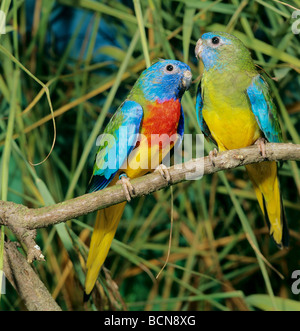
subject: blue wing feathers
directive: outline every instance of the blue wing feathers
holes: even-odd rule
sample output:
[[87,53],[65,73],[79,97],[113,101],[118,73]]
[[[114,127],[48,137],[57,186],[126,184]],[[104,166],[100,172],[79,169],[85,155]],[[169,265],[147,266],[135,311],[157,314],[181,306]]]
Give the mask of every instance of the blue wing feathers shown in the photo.
[[107,179],[103,176],[95,175],[94,174],[89,184],[87,189],[87,193],[95,192],[103,189],[107,186],[112,179],[112,178]]
[[101,135],[98,144],[100,147],[96,157],[93,175],[87,189],[89,193],[103,189],[109,184],[121,167],[136,144],[140,128],[140,126],[143,116],[143,109],[137,102],[126,100],[121,106],[111,120],[106,129],[103,135]]
[[268,87],[266,83],[261,76],[258,75],[253,79],[251,84],[247,90],[247,94],[251,105],[251,108],[256,118],[258,124],[261,130],[264,134],[266,138],[269,142],[281,142],[282,140],[281,132],[277,114],[276,108],[269,93]]

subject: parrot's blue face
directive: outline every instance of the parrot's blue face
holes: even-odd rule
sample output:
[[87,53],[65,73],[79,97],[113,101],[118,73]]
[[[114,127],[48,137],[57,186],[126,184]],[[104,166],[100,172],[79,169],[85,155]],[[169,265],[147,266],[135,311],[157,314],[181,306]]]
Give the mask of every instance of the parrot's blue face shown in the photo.
[[249,59],[249,52],[240,40],[234,36],[223,32],[210,32],[202,35],[202,36],[198,41],[195,50],[195,54],[197,58],[201,59],[203,63],[206,70],[208,70],[214,67],[221,71],[228,68],[228,66],[236,65],[240,63],[245,59]]
[[185,91],[190,87],[192,75],[190,67],[184,63],[179,61],[171,60],[161,60],[150,67],[143,72],[137,82],[136,87],[140,89],[143,93],[145,98],[150,101],[156,101],[163,102],[167,100],[176,99],[180,99]]
[[197,58],[201,59],[206,69],[209,69],[216,65],[221,69],[223,63],[219,62],[220,55],[225,48],[223,47],[226,45],[232,45],[232,41],[228,38],[227,38],[225,33],[221,35],[218,33],[210,32],[202,35],[202,36],[198,41],[195,50],[195,54]]

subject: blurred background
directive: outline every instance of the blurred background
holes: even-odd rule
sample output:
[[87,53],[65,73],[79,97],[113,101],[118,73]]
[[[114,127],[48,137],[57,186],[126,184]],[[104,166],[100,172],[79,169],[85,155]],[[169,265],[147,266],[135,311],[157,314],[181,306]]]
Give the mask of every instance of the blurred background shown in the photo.
[[[194,47],[201,34],[208,31],[224,31],[234,34],[245,43],[269,84],[279,112],[285,141],[300,144],[300,34],[293,34],[292,27],[300,26],[292,14],[300,5],[300,1],[252,0],[205,1],[197,0],[142,0],[138,1],[114,0],[58,0],[1,0],[0,9],[6,13],[6,34],[0,35],[0,144],[1,198],[35,208],[59,202],[84,194],[91,174],[96,146],[95,141],[116,109],[125,98],[139,75],[146,67],[145,59],[154,62],[159,58],[177,59],[188,63],[193,71],[194,83],[183,99],[186,133],[200,133],[195,114],[195,97],[201,69],[194,56]],[[33,266],[49,291],[63,310],[249,310],[300,309],[299,296],[292,293],[292,272],[300,269],[300,198],[300,178],[299,165],[295,162],[284,162],[279,170],[281,186],[291,237],[289,249],[278,250],[270,237],[251,184],[243,168],[215,174],[196,181],[189,181],[173,187],[173,201],[170,188],[135,200],[127,206],[90,303],[83,305],[84,263],[95,218],[95,213],[50,228],[38,230],[37,241],[47,262],[34,262]],[[12,286],[7,284],[6,294],[1,297],[0,310],[27,310]],[[172,207],[174,224],[169,262],[159,278],[155,279],[166,259],[168,248]],[[4,143],[11,145],[11,154],[3,155]],[[215,146],[205,141],[206,154]],[[13,234],[6,229],[6,236],[15,241]],[[145,27],[146,37],[140,34],[141,25]],[[263,257],[272,265],[273,269],[263,262]],[[140,3],[141,11],[135,11]]]

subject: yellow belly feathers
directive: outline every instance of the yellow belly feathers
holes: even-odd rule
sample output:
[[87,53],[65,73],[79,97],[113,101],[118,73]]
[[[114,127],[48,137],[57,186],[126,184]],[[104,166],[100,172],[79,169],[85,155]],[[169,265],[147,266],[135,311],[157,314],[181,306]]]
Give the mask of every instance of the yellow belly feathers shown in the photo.
[[[206,104],[203,110],[203,117],[213,137],[217,143],[220,150],[225,150],[241,148],[254,144],[257,139],[263,135],[257,123],[254,114],[246,102],[238,102],[234,104],[231,99],[223,96],[222,99],[214,98],[209,98],[210,102]],[[215,96],[216,95],[213,90],[212,92]]]

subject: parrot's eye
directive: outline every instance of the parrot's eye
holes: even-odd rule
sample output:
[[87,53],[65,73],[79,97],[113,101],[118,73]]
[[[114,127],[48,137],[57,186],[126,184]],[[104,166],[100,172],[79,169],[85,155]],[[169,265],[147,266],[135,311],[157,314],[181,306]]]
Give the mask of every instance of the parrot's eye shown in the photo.
[[166,68],[167,71],[172,72],[174,69],[173,65],[167,65]]
[[213,37],[212,40],[212,44],[216,45],[219,44],[220,40],[218,37]]

